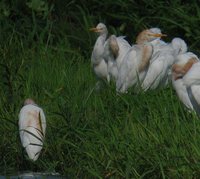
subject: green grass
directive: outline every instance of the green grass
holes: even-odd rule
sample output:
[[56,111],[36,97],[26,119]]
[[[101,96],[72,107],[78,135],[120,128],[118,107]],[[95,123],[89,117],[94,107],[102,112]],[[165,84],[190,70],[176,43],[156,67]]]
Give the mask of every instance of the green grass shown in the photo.
[[[86,1],[77,2],[73,1],[68,2],[60,1],[54,1],[54,10],[50,11],[50,15],[45,18],[39,13],[28,9],[25,4],[20,5],[21,11],[17,10],[18,0],[11,6],[6,6],[11,13],[9,17],[3,17],[0,10],[0,66],[0,124],[0,174],[7,174],[26,170],[37,171],[55,171],[72,178],[198,178],[200,174],[200,121],[196,115],[188,112],[178,99],[171,85],[165,89],[160,89],[136,94],[132,91],[128,94],[120,95],[116,93],[114,85],[107,85],[99,91],[94,90],[96,81],[90,65],[90,56],[95,39],[95,35],[89,33],[88,29],[94,26],[100,21],[105,22],[108,26],[110,32],[119,35],[126,35],[132,44],[135,36],[141,29],[154,26],[160,27],[164,33],[168,34],[167,42],[176,36],[184,38],[188,44],[190,49],[199,53],[199,40],[200,35],[199,24],[200,10],[197,2],[187,4],[177,0],[172,2],[166,1],[155,2],[151,0],[135,1],[126,1],[118,0],[114,2],[110,0],[105,2],[96,0],[90,3],[90,11]],[[18,126],[18,115],[23,103],[24,98],[32,97],[45,111],[47,122],[47,128],[44,146],[39,159],[35,162],[30,161],[22,147],[20,142]]]
[[[0,140],[0,148],[1,154],[0,167],[1,173],[8,173],[25,170],[40,171],[55,171],[67,176],[78,177],[84,176],[102,178],[106,177],[121,178],[187,178],[199,176],[200,138],[199,132],[200,128],[200,122],[194,114],[188,112],[179,101],[175,94],[174,90],[170,87],[166,89],[160,89],[144,93],[119,95],[115,91],[114,85],[106,86],[99,92],[94,89],[96,80],[90,67],[90,59],[84,59],[81,55],[63,51],[62,47],[55,49],[50,46],[47,48],[41,44],[37,44],[32,48],[24,49],[23,44],[19,45],[19,41],[12,41],[10,46],[4,45],[4,53],[2,61],[4,65],[1,68],[1,94],[0,111],[1,122],[0,129],[1,133]],[[38,160],[34,163],[28,159],[20,143],[18,127],[18,114],[24,100],[26,97],[33,97],[44,110],[47,118],[47,132],[44,147]]]

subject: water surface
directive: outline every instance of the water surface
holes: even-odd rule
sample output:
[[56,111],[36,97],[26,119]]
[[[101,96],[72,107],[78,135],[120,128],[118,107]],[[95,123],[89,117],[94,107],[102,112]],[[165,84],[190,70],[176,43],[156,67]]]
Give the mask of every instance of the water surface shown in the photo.
[[0,179],[67,179],[68,177],[61,176],[59,173],[50,173],[34,172],[24,172],[22,173],[14,174],[3,176],[4,175],[0,175]]

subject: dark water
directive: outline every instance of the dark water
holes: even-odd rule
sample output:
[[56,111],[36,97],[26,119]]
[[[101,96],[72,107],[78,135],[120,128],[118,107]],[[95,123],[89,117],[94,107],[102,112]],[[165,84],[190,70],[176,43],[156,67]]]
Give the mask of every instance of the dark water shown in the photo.
[[59,173],[47,173],[31,172],[25,172],[17,174],[5,175],[7,176],[0,175],[0,179],[68,179],[68,177],[61,176]]

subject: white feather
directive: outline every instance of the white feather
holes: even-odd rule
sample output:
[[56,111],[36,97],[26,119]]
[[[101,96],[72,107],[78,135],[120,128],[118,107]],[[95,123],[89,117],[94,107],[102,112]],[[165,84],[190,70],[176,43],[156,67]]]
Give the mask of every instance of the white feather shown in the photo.
[[[19,114],[19,125],[20,137],[22,145],[25,149],[30,159],[34,160],[33,161],[37,160],[41,151],[43,145],[43,141],[45,136],[46,126],[46,121],[45,116],[43,110],[39,107],[35,105],[31,104],[30,104],[23,106]],[[40,127],[40,123],[41,121],[41,125]]]

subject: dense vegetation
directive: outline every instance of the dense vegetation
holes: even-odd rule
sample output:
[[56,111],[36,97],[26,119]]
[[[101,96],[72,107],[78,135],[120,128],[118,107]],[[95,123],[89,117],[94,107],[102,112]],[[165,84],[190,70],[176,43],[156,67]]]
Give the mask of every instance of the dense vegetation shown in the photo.
[[[118,35],[126,35],[130,43],[134,42],[135,36],[140,30],[150,27],[159,27],[169,36],[164,40],[169,41],[174,37],[182,37],[188,44],[190,50],[199,54],[200,40],[200,5],[196,0],[185,2],[180,0],[166,1],[145,0],[139,1],[108,0],[104,1],[52,0],[47,1],[37,0],[26,1],[18,0],[8,1],[2,0],[0,4],[0,116],[1,123],[0,128],[0,174],[6,174],[24,170],[58,172],[63,175],[72,177],[101,178],[111,177],[116,178],[197,178],[200,174],[200,121],[194,113],[189,113],[179,101],[172,87],[136,94],[132,92],[122,95],[116,94],[114,85],[107,86],[99,92],[95,91],[95,78],[90,67],[90,56],[96,37],[87,30],[101,21],[107,25],[110,33],[114,33]],[[47,133],[44,148],[38,160],[34,163],[28,159],[20,143],[18,127],[18,113],[26,97],[33,97],[44,110],[47,120]]]

